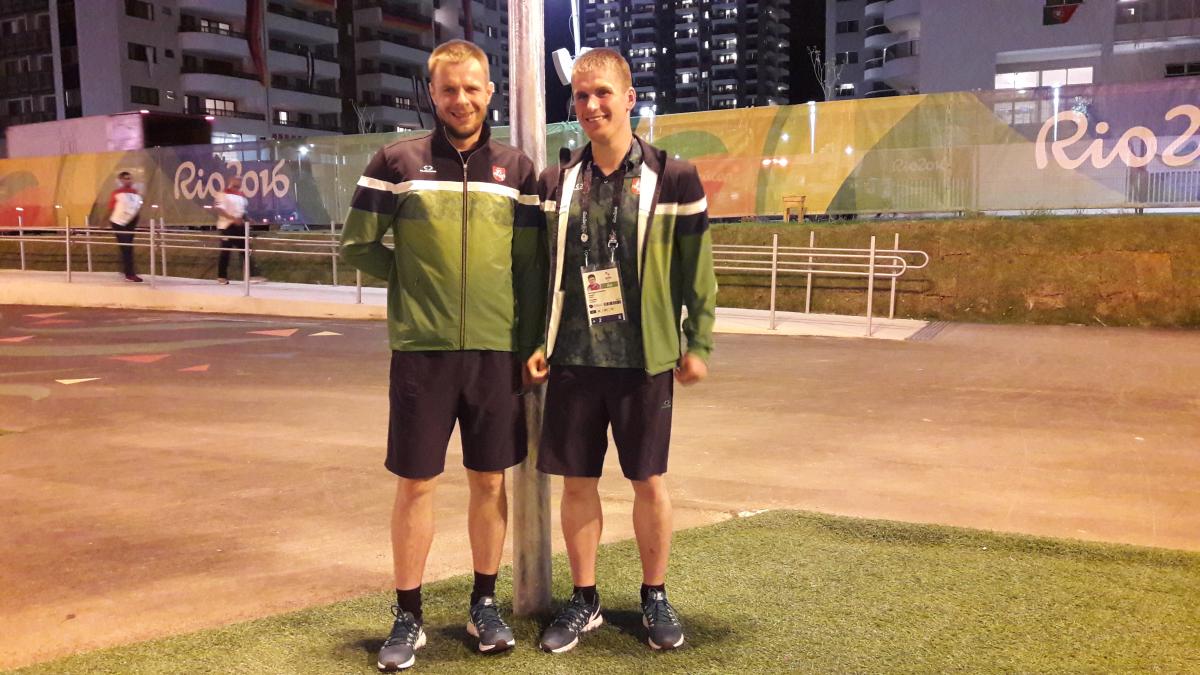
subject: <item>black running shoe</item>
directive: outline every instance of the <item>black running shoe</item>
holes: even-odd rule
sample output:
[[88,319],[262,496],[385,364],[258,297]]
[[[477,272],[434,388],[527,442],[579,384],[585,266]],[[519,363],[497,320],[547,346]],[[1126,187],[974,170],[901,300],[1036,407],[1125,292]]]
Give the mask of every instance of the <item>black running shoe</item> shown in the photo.
[[540,646],[542,650],[553,653],[561,653],[569,651],[577,645],[581,635],[602,625],[603,619],[598,595],[595,603],[590,603],[585,600],[582,593],[575,593],[566,606],[562,608],[554,620],[544,631],[541,637]]
[[683,628],[676,612],[667,599],[665,592],[654,590],[648,593],[646,600],[642,603],[643,619],[643,624],[648,630],[648,643],[651,648],[658,650],[674,649],[684,644],[684,637]]
[[406,669],[412,667],[415,662],[415,651],[425,645],[426,637],[421,625],[416,620],[412,613],[400,610],[398,606],[392,606],[392,612],[396,617],[389,638],[385,641],[378,654],[377,666],[381,671],[392,672]]
[[515,645],[515,638],[512,630],[500,615],[492,596],[483,596],[470,609],[470,619],[466,627],[468,633],[472,636],[478,638],[478,648],[481,653],[493,653],[505,651]]

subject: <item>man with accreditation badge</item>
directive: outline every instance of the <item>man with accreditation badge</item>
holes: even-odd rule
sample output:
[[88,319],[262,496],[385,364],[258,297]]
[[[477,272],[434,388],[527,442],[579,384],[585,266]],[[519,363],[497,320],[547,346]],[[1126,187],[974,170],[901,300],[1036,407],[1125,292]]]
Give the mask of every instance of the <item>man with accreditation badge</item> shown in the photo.
[[[560,516],[574,584],[573,595],[540,637],[541,649],[555,654],[575,648],[582,634],[603,624],[596,584],[596,555],[602,531],[602,512],[598,489],[611,425],[621,468],[634,490],[633,523],[642,566],[641,606],[649,647],[668,650],[684,644],[683,624],[666,596],[665,581],[672,533],[671,506],[665,480],[670,436],[674,378],[686,386],[706,377],[715,313],[716,284],[704,191],[694,165],[676,160],[632,133],[630,114],[636,100],[628,64],[612,49],[594,49],[578,57],[572,75],[572,92],[576,115],[590,142],[562,165],[545,171],[539,185],[551,271],[550,307],[544,345],[526,362],[527,382],[548,381],[538,470],[565,477]],[[682,325],[687,345],[680,344],[681,306],[689,311]]]

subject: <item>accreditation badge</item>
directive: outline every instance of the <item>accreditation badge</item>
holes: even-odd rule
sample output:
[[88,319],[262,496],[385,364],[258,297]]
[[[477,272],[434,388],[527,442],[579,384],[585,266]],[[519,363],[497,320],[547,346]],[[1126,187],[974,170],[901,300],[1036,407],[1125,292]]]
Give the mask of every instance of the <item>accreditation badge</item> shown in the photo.
[[610,265],[581,267],[581,277],[589,322],[591,326],[609,322],[625,320],[625,310],[619,272],[616,266]]

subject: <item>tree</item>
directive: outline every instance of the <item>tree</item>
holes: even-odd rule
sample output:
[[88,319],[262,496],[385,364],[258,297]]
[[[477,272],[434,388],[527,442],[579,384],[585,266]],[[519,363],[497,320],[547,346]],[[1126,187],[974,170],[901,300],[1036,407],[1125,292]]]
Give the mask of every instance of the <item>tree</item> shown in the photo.
[[824,99],[829,100],[833,99],[846,64],[832,63],[825,61],[821,50],[815,47],[809,46],[808,52],[814,75],[822,88]]

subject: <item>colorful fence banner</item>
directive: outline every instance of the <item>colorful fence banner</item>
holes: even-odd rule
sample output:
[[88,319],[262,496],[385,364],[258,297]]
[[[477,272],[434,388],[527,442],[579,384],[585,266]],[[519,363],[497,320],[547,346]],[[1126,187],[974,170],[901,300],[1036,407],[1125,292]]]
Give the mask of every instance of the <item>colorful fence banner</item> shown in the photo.
[[[809,214],[927,213],[1200,206],[1200,83],[1172,81],[1125,85],[1084,86],[923,95],[704,112],[635,119],[636,131],[674,156],[695,162],[707,192],[712,217],[729,218],[782,215],[784,198],[804,197]],[[344,216],[360,172],[377,148],[405,134],[375,134],[222,145],[172,147],[125,152],[0,160],[0,227],[15,227],[18,214],[27,228],[48,227],[100,219],[119,170],[132,171],[153,216],[173,225],[201,225],[214,221],[211,198],[234,176],[241,176],[254,222],[325,226]],[[576,148],[587,141],[576,124],[554,124],[548,128],[548,163],[556,163],[559,147]],[[509,130],[500,128],[493,134],[503,141]]]

